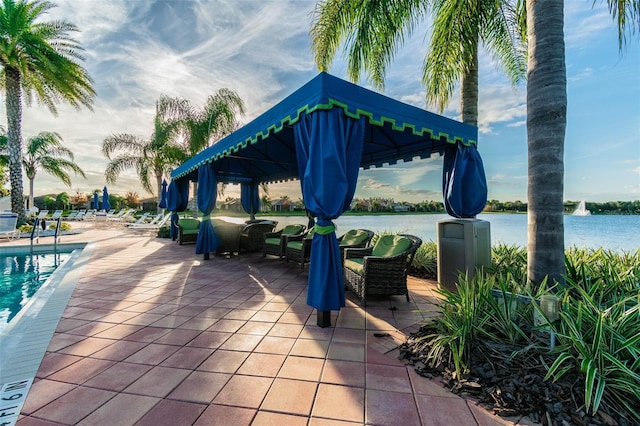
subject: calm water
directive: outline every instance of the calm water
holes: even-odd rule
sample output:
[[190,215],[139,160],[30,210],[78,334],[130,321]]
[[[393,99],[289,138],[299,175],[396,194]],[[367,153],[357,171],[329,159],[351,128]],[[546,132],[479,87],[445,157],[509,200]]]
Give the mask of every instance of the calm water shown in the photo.
[[[581,217],[565,215],[564,223],[565,227],[565,247],[573,246],[595,248],[601,247],[606,249],[632,251],[640,248],[640,215],[596,215]],[[378,232],[388,231],[408,233],[419,237],[426,241],[431,240],[436,242],[436,227],[439,220],[451,218],[445,214],[426,214],[419,215],[342,216],[335,221],[339,235],[353,228],[363,228]],[[513,244],[526,247],[527,241],[527,214],[479,214],[478,219],[490,221],[492,244],[502,243]],[[268,217],[278,221],[279,225],[291,223],[306,223],[306,219],[302,217],[292,217]]]
[[0,256],[0,268],[1,272],[0,279],[0,331],[4,328],[40,288],[61,263],[69,257],[71,253],[49,253],[47,254],[27,254],[5,255]]

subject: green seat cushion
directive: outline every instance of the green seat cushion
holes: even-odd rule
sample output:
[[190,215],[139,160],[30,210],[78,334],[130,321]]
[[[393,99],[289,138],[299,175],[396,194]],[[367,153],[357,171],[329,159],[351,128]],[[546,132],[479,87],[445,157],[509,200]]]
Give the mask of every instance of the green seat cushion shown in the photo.
[[302,226],[300,225],[286,225],[282,231],[282,234],[293,235],[300,233]]
[[312,239],[315,233],[315,227],[312,227],[305,237],[307,239]]
[[183,229],[182,232],[183,235],[191,235],[198,234],[199,230],[198,228],[194,229]]
[[289,248],[291,248],[300,251],[302,250],[302,245],[303,245],[302,241],[292,241],[287,244],[288,249]]
[[280,245],[280,238],[266,238],[264,242],[265,245]]
[[347,246],[358,245],[364,242],[368,237],[368,233],[361,230],[353,229],[344,234],[340,243],[340,245]]
[[390,234],[388,235],[383,235],[379,237],[372,251],[372,256],[385,257],[391,257],[399,255],[409,249],[411,245],[411,241],[405,237]]
[[184,218],[182,218],[178,220],[178,225],[182,228],[183,232],[186,230],[197,230],[200,224],[200,221],[196,219]]
[[364,260],[365,259],[361,258],[352,258],[350,259],[346,259],[343,266],[353,271],[362,276],[364,273],[364,269],[363,271],[364,265],[363,266]]

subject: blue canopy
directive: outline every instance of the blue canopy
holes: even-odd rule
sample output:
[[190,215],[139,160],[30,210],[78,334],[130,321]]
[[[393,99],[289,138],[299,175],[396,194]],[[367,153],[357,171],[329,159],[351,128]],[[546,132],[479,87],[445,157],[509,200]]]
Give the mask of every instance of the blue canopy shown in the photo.
[[253,182],[257,184],[297,179],[298,174],[293,125],[299,121],[301,116],[319,110],[340,109],[348,118],[365,118],[365,134],[359,168],[382,167],[385,163],[394,164],[400,159],[406,162],[418,157],[427,158],[435,153],[444,154],[445,148],[458,142],[464,145],[477,144],[477,128],[398,101],[325,73],[320,74],[257,118],[193,157],[172,171],[172,179],[186,178],[192,181],[197,181],[198,168],[205,163],[216,162],[216,177],[218,182],[231,183]]
[[92,209],[97,210],[99,209],[99,196],[97,192],[94,192],[93,197]]
[[[171,172],[173,181],[199,181],[199,170],[208,163],[214,163],[216,181],[228,183],[249,183],[253,185],[299,178],[306,207],[311,215],[319,218],[311,248],[316,255],[312,256],[309,272],[308,304],[323,312],[323,317],[328,318],[329,310],[337,310],[344,305],[344,292],[338,246],[332,222],[348,207],[355,190],[359,168],[380,167],[386,164],[395,164],[399,159],[407,162],[417,158],[429,158],[433,153],[443,154],[451,147],[472,147],[471,154],[476,154],[477,128],[400,102],[324,73],[320,74],[269,110],[233,133],[193,157]],[[457,175],[463,175],[462,183],[474,180],[473,174],[458,170]],[[479,167],[471,167],[477,172],[485,172]],[[452,198],[464,201],[464,195],[458,196]],[[465,165],[477,162],[464,161]],[[454,190],[460,186],[454,182]],[[478,203],[474,200],[473,211]]]
[[108,191],[106,186],[104,186],[103,189],[102,203],[101,206],[103,210],[107,211],[110,209],[109,196]]

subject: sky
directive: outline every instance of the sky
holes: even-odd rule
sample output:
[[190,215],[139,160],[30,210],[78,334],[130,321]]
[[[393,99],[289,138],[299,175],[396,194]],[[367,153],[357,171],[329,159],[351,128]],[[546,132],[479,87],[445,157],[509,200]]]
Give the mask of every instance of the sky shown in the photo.
[[[309,43],[315,0],[176,0],[172,1],[124,0],[52,0],[58,6],[45,15],[45,21],[63,19],[76,25],[80,31],[74,35],[85,50],[83,66],[88,70],[97,93],[92,111],[59,104],[57,117],[36,103],[24,107],[22,128],[24,140],[43,131],[59,132],[66,147],[74,151],[76,163],[85,171],[87,178],[72,175],[72,187],[67,187],[59,180],[41,171],[35,177],[35,195],[88,193],[105,186],[104,170],[108,161],[101,154],[102,141],[111,134],[128,133],[147,139],[152,134],[156,100],[162,95],[185,98],[202,108],[207,97],[223,87],[236,91],[246,104],[247,113],[240,121],[246,124],[318,74]],[[640,199],[640,34],[628,39],[626,48],[619,52],[616,27],[605,5],[592,6],[591,0],[572,0],[565,2],[565,30],[568,108],[565,148],[565,199],[597,202]],[[512,87],[490,56],[481,50],[479,62],[479,151],[483,159],[488,185],[488,198],[503,201],[527,201],[526,86]],[[383,197],[403,201],[441,200],[442,157],[435,157],[360,172],[355,197]],[[421,80],[424,55],[429,43],[430,22],[425,21],[407,38],[388,69],[384,95],[437,113],[436,107],[427,105]],[[123,195],[128,191],[137,191],[141,198],[153,196],[142,189],[134,170],[122,173],[115,184],[108,184],[109,192]],[[284,195],[301,198],[298,181],[269,185],[271,199]],[[443,115],[459,120],[459,96],[457,87]],[[348,80],[343,55],[336,56],[329,73]],[[0,101],[0,124],[6,128],[5,103]],[[240,187],[230,186],[224,196],[237,196]],[[357,84],[372,89],[365,74]],[[23,188],[28,192],[26,177]]]

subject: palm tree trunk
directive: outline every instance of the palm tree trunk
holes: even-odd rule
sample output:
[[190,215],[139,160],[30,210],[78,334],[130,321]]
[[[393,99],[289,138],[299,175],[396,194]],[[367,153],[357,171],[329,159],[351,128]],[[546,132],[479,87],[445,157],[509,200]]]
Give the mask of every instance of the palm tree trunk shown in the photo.
[[476,126],[477,126],[478,118],[478,63],[477,40],[472,56],[472,60],[467,71],[462,74],[461,81],[461,102],[460,106],[462,114],[462,122]]
[[564,167],[563,162],[567,105],[565,52],[563,28],[563,0],[527,0],[528,57],[527,111],[528,167],[528,280],[534,284],[540,284],[547,275],[551,283],[553,279],[563,284],[565,271],[564,255],[563,194]]
[[29,202],[29,206],[31,209],[34,205],[34,185],[35,177],[32,177],[28,176],[29,182],[29,199],[28,197]]
[[21,76],[19,71],[10,67],[5,67],[6,79],[5,83],[6,89],[6,106],[8,127],[7,140],[9,155],[9,164],[11,191],[11,207],[13,212],[18,214],[18,223],[24,222],[25,216],[23,195],[22,158],[22,136],[21,132],[22,112],[22,107]]

